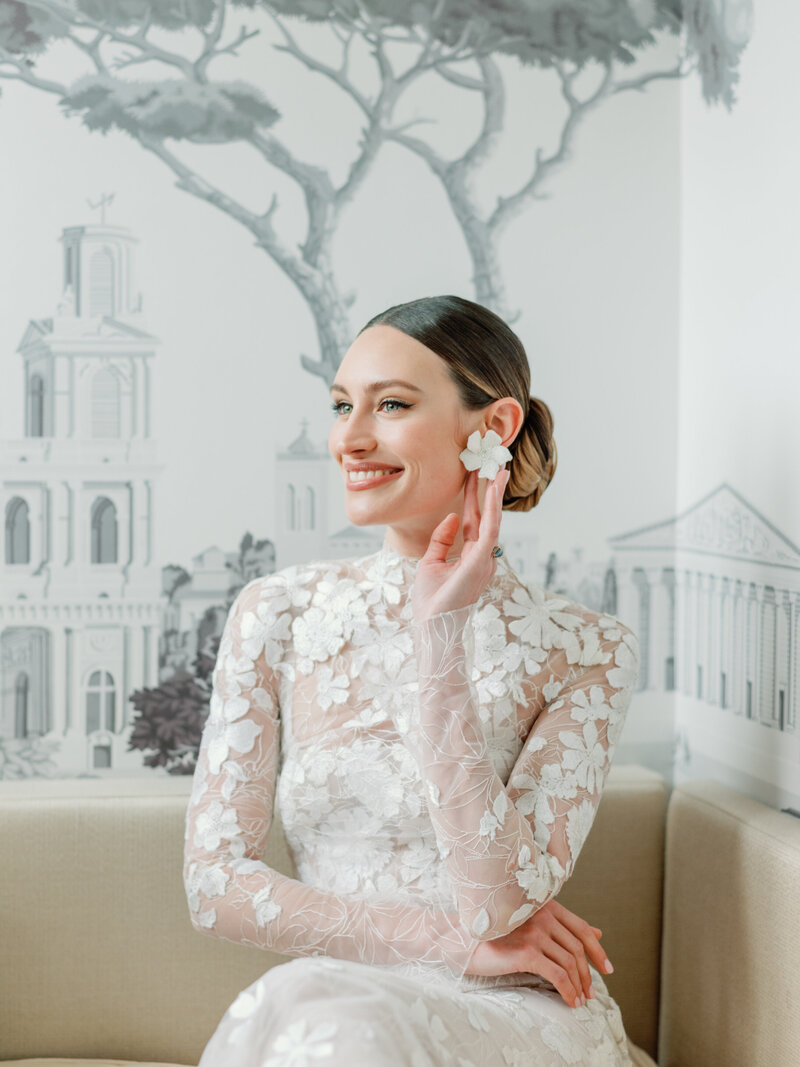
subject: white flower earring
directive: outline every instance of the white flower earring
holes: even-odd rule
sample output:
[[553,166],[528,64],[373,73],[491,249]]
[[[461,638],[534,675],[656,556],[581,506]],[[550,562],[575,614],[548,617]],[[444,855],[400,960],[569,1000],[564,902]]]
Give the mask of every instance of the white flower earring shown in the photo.
[[490,429],[482,436],[477,429],[468,437],[467,446],[460,454],[460,459],[468,471],[478,470],[478,477],[493,480],[498,474],[500,467],[512,459],[511,452],[501,444],[501,437],[495,431]]

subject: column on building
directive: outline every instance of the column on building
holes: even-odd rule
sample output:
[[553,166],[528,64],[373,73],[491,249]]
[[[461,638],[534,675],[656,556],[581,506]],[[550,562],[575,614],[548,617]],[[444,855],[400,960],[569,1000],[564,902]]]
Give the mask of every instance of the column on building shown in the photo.
[[143,664],[143,675],[146,679],[145,684],[149,687],[154,687],[158,685],[158,642],[159,634],[157,625],[142,626],[144,659]]
[[631,581],[638,594],[638,613],[634,622],[630,624],[637,634],[640,645],[640,666],[638,686],[640,690],[648,689],[653,687],[651,648],[651,636],[650,589],[645,569],[637,566],[632,572]]
[[648,588],[649,610],[649,669],[648,687],[663,691],[666,687],[667,661],[669,643],[669,626],[671,611],[670,593],[665,583],[663,569],[661,565],[644,568]]
[[796,591],[791,594],[791,613],[790,650],[794,650],[794,654],[790,656],[790,696],[788,704],[785,729],[796,733],[800,719],[800,656],[800,591]]
[[715,674],[717,693],[717,702],[721,708],[729,708],[731,704],[731,675],[732,611],[731,581],[726,575],[718,579],[717,586],[716,610],[717,622],[716,661]]
[[746,588],[741,580],[737,579],[734,584],[732,600],[733,608],[731,679],[731,687],[732,697],[731,706],[734,713],[743,716],[745,712],[746,638],[746,628],[747,602],[745,598]]
[[762,588],[761,613],[761,638],[759,704],[759,717],[761,722],[771,726],[778,725],[775,713],[776,697],[776,673],[775,669],[776,651],[777,605],[774,587],[767,585]]
[[753,581],[748,586],[747,595],[745,679],[745,712],[746,716],[754,719],[758,719],[758,689],[760,660],[761,624],[759,589]]
[[56,621],[50,629],[50,637],[52,676],[54,682],[52,692],[52,714],[51,729],[53,733],[63,736],[67,728],[67,693],[64,681],[67,676],[67,637],[65,627]]
[[791,647],[790,643],[791,623],[791,606],[789,592],[785,589],[777,589],[776,594],[776,615],[775,698],[774,712],[776,723],[781,730],[785,729],[790,693],[790,669]]

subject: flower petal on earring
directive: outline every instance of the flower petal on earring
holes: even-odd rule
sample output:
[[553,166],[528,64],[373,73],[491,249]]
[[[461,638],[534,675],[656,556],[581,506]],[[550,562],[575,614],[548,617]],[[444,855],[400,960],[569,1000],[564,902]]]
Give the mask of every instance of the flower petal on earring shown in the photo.
[[502,445],[500,435],[490,428],[483,437],[477,429],[469,436],[466,447],[460,454],[460,459],[468,471],[478,470],[478,477],[493,480],[498,474],[500,467],[512,459],[511,453],[506,447]]

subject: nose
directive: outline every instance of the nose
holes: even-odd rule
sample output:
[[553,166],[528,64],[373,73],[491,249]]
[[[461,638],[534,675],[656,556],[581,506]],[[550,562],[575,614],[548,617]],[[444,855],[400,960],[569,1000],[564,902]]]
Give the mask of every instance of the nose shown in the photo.
[[375,449],[376,443],[374,433],[374,425],[369,411],[355,406],[347,416],[339,416],[334,423],[329,440],[329,447],[335,457],[351,454],[367,453]]

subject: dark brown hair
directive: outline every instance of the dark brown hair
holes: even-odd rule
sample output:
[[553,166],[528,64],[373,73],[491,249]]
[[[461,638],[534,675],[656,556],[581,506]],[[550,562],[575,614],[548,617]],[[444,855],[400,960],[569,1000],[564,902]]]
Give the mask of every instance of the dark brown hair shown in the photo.
[[370,319],[358,333],[376,325],[391,325],[424,345],[446,362],[465,408],[478,410],[501,398],[512,397],[521,404],[525,418],[517,437],[508,447],[512,454],[509,479],[504,496],[504,510],[527,511],[535,506],[555,473],[557,456],[553,432],[553,417],[545,401],[530,396],[530,368],[525,350],[519,338],[501,318],[484,306],[453,294],[421,298],[391,307]]

